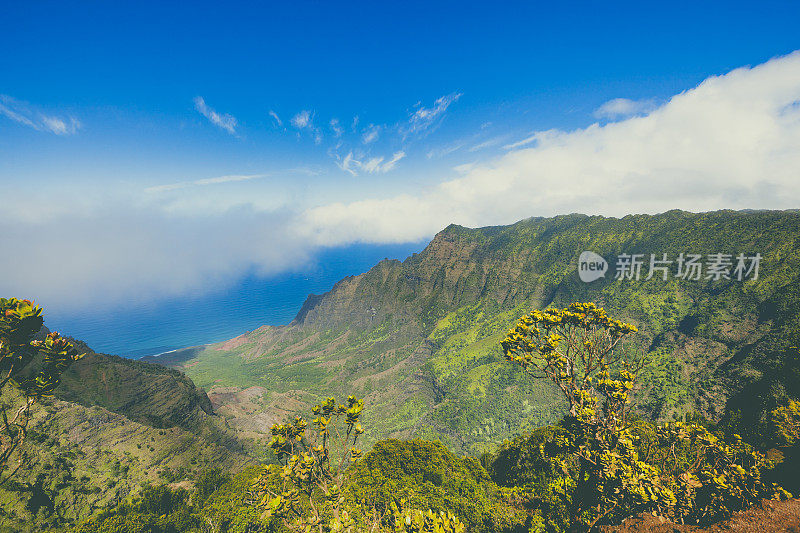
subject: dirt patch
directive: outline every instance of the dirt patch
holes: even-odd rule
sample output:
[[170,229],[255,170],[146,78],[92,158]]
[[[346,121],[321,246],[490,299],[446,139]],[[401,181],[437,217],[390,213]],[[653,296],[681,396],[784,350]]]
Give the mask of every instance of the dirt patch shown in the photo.
[[249,333],[246,333],[224,342],[216,346],[219,350],[224,351],[229,351],[237,348],[245,344],[249,341]]
[[600,531],[604,533],[681,533],[685,532],[712,533],[732,532],[737,533],[754,533],[781,532],[800,533],[800,499],[793,499],[786,501],[767,500],[749,509],[735,514],[729,519],[705,528],[695,526],[676,524],[665,519],[648,514],[644,514],[629,518],[620,525],[616,526],[601,526]]
[[269,435],[271,426],[275,423],[282,423],[293,414],[308,407],[307,403],[299,399],[300,394],[296,391],[288,391],[284,393],[270,392],[263,387],[254,386],[244,389],[237,387],[213,387],[208,394],[215,412],[226,418],[230,426],[238,431],[243,432],[249,437],[260,440]]
[[254,413],[260,409],[258,402],[263,395],[267,393],[266,388],[254,386],[243,390],[238,387],[214,387],[207,393],[215,411],[222,409],[234,410],[240,415],[246,415]]

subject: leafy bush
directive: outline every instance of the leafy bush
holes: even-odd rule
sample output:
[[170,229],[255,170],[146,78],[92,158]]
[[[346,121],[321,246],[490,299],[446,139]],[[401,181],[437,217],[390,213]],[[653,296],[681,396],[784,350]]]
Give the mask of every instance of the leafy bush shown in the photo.
[[363,430],[359,422],[364,402],[350,395],[347,405],[337,405],[335,398],[329,398],[312,409],[317,418],[312,421],[318,437],[312,440],[306,437],[307,422],[299,417],[290,423],[273,425],[270,446],[285,464],[263,466],[260,474],[251,485],[252,500],[265,527],[307,532],[312,530],[322,532],[352,531],[443,532],[457,533],[465,531],[461,517],[482,529],[482,520],[488,516],[490,504],[488,486],[492,485],[486,472],[474,458],[455,458],[442,444],[419,441],[408,442],[393,440],[381,442],[363,459],[361,450],[354,447]]
[[[271,429],[273,436],[269,446],[281,460],[285,466],[265,465],[263,475],[254,482],[252,487],[255,505],[263,511],[262,520],[269,521],[276,517],[288,529],[295,531],[308,531],[310,527],[334,531],[351,531],[354,522],[344,505],[345,499],[341,491],[346,481],[346,468],[353,461],[361,457],[362,451],[355,446],[359,437],[364,431],[359,421],[364,402],[350,395],[347,406],[336,403],[335,398],[328,398],[312,410],[317,417],[312,422],[319,436],[319,445],[309,445],[305,439],[306,421],[300,417],[288,424],[275,424]],[[280,490],[275,487],[274,476],[277,471],[281,479]]]
[[189,495],[185,489],[172,490],[165,485],[155,486],[146,485],[132,503],[124,503],[115,509],[102,512],[97,516],[85,522],[74,529],[74,533],[95,533],[99,531],[106,533],[179,533],[195,531],[200,527],[201,521],[189,504]]
[[[563,431],[555,431],[539,444],[539,455],[532,454],[533,461],[549,460],[555,474],[548,483],[548,493],[558,495],[567,511],[568,520],[552,527],[588,531],[601,522],[613,522],[639,512],[654,511],[684,521],[706,523],[728,517],[731,512],[745,508],[764,498],[789,497],[780,486],[761,480],[761,470],[769,465],[764,456],[735,436],[730,443],[709,432],[702,424],[677,422],[657,429],[657,434],[648,442],[642,442],[642,427],[630,415],[631,396],[638,371],[644,363],[627,364],[617,350],[623,338],[637,330],[635,326],[608,317],[604,310],[591,303],[574,303],[563,309],[550,309],[523,316],[501,344],[507,359],[522,366],[530,375],[549,379],[557,385],[569,403],[569,412],[560,425]],[[651,462],[652,447],[668,451],[672,461],[661,461],[661,467]],[[497,458],[495,472],[511,463]]]
[[[45,397],[51,396],[60,381],[61,375],[73,362],[83,357],[72,344],[55,332],[51,332],[42,340],[33,340],[43,326],[42,308],[34,305],[30,300],[0,298],[0,394],[11,381],[17,386],[23,397],[18,402],[13,394],[10,402],[6,401],[0,402],[2,417],[0,424],[0,477],[9,460],[25,438],[32,405]],[[36,368],[31,371],[31,364],[36,358]]]
[[346,489],[347,496],[369,512],[374,508],[380,514],[390,514],[393,505],[404,505],[410,508],[427,509],[437,512],[452,512],[468,525],[472,531],[482,530],[484,521],[489,520],[495,495],[499,492],[480,463],[472,457],[459,458],[455,456],[441,444],[417,440],[406,441],[391,439],[378,442],[368,454],[351,468],[350,483]]

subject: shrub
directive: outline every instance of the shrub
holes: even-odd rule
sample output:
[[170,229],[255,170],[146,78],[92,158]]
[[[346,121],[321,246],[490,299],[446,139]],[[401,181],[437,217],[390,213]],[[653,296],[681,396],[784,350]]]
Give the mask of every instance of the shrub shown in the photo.
[[[13,382],[22,397],[18,399],[16,391],[10,394],[9,400],[1,402],[2,420],[0,424],[0,477],[6,467],[12,455],[25,438],[31,407],[43,398],[51,395],[60,382],[62,373],[75,361],[83,357],[72,344],[55,332],[51,332],[42,340],[34,340],[34,336],[39,333],[43,325],[42,308],[34,305],[30,300],[0,298],[0,394],[9,392],[7,385]],[[31,371],[31,363],[36,359],[36,368]]]
[[[789,494],[777,485],[761,480],[761,469],[768,465],[764,457],[735,435],[731,443],[710,433],[702,424],[678,422],[649,432],[630,412],[634,382],[645,361],[624,361],[620,345],[625,337],[637,331],[636,327],[611,318],[593,303],[574,303],[565,308],[536,311],[522,317],[501,343],[506,359],[522,366],[530,376],[549,379],[559,387],[569,404],[569,411],[557,430],[541,439],[538,455],[531,449],[531,459],[545,475],[529,476],[532,482],[547,482],[547,494],[556,494],[566,511],[566,521],[553,527],[587,532],[600,522],[612,522],[638,512],[653,511],[684,521],[705,523],[729,516],[731,512],[748,507],[760,499],[785,497]],[[513,477],[517,469],[500,454],[495,461],[495,472],[506,470]],[[660,465],[652,463],[653,447],[671,460],[662,460]],[[550,462],[551,470],[543,468],[542,461]]]

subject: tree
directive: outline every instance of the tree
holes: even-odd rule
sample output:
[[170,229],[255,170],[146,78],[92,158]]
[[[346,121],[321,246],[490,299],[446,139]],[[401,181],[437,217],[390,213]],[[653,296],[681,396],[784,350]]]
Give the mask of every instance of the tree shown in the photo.
[[[554,489],[560,492],[569,511],[569,530],[588,531],[601,521],[614,521],[639,512],[652,511],[683,521],[705,522],[726,517],[732,511],[745,508],[763,498],[786,497],[788,493],[776,485],[761,481],[761,468],[768,466],[763,456],[734,436],[731,443],[711,433],[701,424],[677,422],[657,429],[650,443],[642,443],[635,432],[630,414],[635,380],[644,363],[643,356],[634,361],[625,361],[620,345],[627,336],[637,331],[636,326],[613,319],[593,303],[574,303],[565,308],[536,311],[522,317],[501,343],[506,359],[522,366],[530,376],[549,379],[560,388],[569,406],[569,411],[552,437],[540,446],[540,453],[561,472]],[[649,461],[653,447],[663,452],[660,468]]]
[[522,366],[530,376],[548,378],[558,386],[568,403],[569,411],[562,424],[566,431],[547,444],[548,455],[564,474],[562,490],[571,510],[571,528],[588,530],[608,515],[629,515],[633,510],[658,509],[673,504],[676,496],[662,485],[656,468],[640,460],[628,424],[630,397],[637,371],[641,368],[641,361],[634,365],[626,364],[616,349],[624,337],[638,330],[635,326],[608,317],[604,310],[591,303],[574,303],[566,308],[537,311],[522,317],[501,343],[506,359]]
[[281,460],[283,464],[279,471],[281,482],[280,492],[274,490],[275,465],[265,466],[262,474],[253,484],[253,494],[257,506],[263,509],[262,520],[269,520],[278,517],[289,530],[308,532],[313,530],[335,532],[352,530],[354,520],[344,507],[345,500],[342,489],[346,480],[345,471],[351,462],[362,456],[362,451],[355,447],[359,437],[364,431],[359,421],[364,401],[349,395],[347,406],[338,404],[334,398],[328,398],[311,410],[317,417],[312,422],[318,434],[317,445],[309,444],[305,436],[307,422],[299,416],[291,423],[273,425],[271,429],[273,436],[269,446]]
[[282,466],[266,465],[251,486],[251,497],[256,507],[262,510],[261,519],[266,522],[277,519],[290,531],[309,533],[359,532],[432,533],[464,533],[465,525],[447,509],[437,512],[406,508],[404,498],[378,509],[373,503],[348,501],[344,488],[351,482],[352,466],[364,454],[356,445],[359,437],[364,431],[359,421],[363,408],[363,400],[349,395],[346,405],[337,404],[335,397],[328,398],[311,410],[317,417],[311,422],[317,433],[317,438],[308,439],[305,434],[308,423],[299,416],[289,423],[273,425],[270,447],[281,460]]
[[[55,332],[51,332],[42,340],[33,340],[43,326],[42,308],[36,306],[29,300],[10,299],[0,298],[0,395],[5,394],[5,401],[0,402],[1,419],[0,424],[0,476],[7,467],[11,456],[24,440],[32,406],[43,398],[51,395],[60,382],[61,374],[75,361],[82,357],[72,344]],[[16,470],[0,481],[4,483]]]

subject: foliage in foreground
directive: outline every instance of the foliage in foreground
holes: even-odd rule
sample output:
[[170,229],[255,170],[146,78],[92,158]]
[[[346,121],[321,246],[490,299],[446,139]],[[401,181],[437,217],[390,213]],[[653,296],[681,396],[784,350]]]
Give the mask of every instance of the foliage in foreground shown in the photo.
[[[746,443],[738,434],[721,432],[700,418],[688,418],[659,426],[632,414],[632,396],[643,361],[626,361],[623,340],[637,328],[611,318],[594,304],[573,304],[563,309],[550,309],[525,315],[502,343],[505,356],[533,376],[549,379],[559,388],[570,409],[559,425],[541,428],[502,447],[479,461],[454,456],[439,442],[383,440],[364,456],[357,447],[363,402],[351,396],[344,406],[329,398],[314,408],[313,435],[307,435],[308,422],[301,418],[274,426],[271,447],[284,464],[252,467],[230,480],[221,475],[207,478],[189,498],[183,489],[147,488],[137,500],[101,515],[77,531],[150,532],[362,532],[536,532],[587,531],[600,524],[617,522],[633,514],[649,510],[683,523],[710,524],[766,498],[786,498],[789,494],[766,478],[775,462]],[[800,403],[792,399],[770,411],[771,437],[789,447],[800,440]]]
[[[567,517],[564,529],[588,531],[601,522],[614,522],[638,512],[656,512],[682,522],[707,523],[728,517],[732,512],[746,508],[763,499],[790,496],[784,489],[761,479],[761,470],[770,465],[763,455],[734,435],[730,443],[714,435],[702,424],[677,422],[658,428],[650,443],[642,443],[642,436],[635,434],[630,412],[635,379],[643,364],[625,361],[619,348],[624,337],[636,331],[636,327],[611,318],[593,303],[574,303],[565,308],[536,311],[522,317],[502,343],[506,358],[524,368],[530,375],[549,379],[559,387],[569,404],[569,411],[556,431],[540,445],[540,454],[552,467],[550,490],[561,500]],[[665,450],[660,464],[651,461],[641,450]]]
[[170,533],[200,531],[201,519],[189,503],[189,493],[184,489],[172,489],[163,485],[158,486],[145,486],[138,497],[131,503],[124,503],[114,510],[104,512],[75,528],[73,533],[96,533],[100,531],[107,533]]
[[762,450],[779,465],[768,474],[770,480],[778,482],[792,492],[800,492],[800,347],[790,346],[786,349],[780,364],[775,368],[763,374],[759,380],[747,386],[729,401],[728,409],[720,425],[726,432],[739,434],[747,441]]
[[363,408],[363,401],[351,396],[347,400],[347,405],[337,404],[335,398],[328,398],[312,409],[316,417],[312,422],[316,435],[309,439],[305,433],[307,422],[299,416],[289,424],[275,424],[272,428],[273,437],[269,446],[284,464],[266,466],[251,486],[252,504],[262,512],[259,518],[267,527],[280,527],[297,532],[335,532],[374,531],[463,533],[464,524],[448,510],[422,512],[417,509],[405,507],[406,500],[397,498],[377,504],[375,494],[370,498],[353,498],[353,490],[349,491],[350,499],[345,493],[345,488],[351,488],[355,461],[362,457],[362,451],[355,447],[359,437],[364,431],[359,421]]
[[[10,460],[25,438],[32,405],[46,397],[51,396],[60,381],[61,374],[75,361],[82,357],[73,345],[54,332],[49,333],[42,341],[33,338],[43,327],[42,308],[34,305],[30,300],[0,298],[0,395],[8,385],[13,385],[21,391],[22,401],[16,402],[13,394],[10,402],[0,400],[0,410],[2,417],[0,424],[0,476],[3,476]],[[35,359],[38,367],[30,370]],[[9,479],[10,475],[2,479],[1,483]]]

